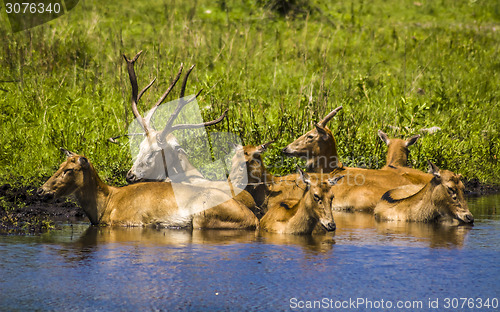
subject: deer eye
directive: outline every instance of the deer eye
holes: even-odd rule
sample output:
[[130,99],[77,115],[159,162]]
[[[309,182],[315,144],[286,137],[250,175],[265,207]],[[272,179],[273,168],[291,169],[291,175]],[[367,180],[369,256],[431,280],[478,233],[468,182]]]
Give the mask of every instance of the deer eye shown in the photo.
[[73,173],[74,169],[70,168],[68,169],[66,169],[63,171],[64,175]]
[[311,139],[311,140],[315,137],[313,135],[309,135],[308,134],[307,139]]
[[316,201],[320,201],[321,199],[321,197],[319,195],[315,194],[314,194],[314,200]]
[[448,187],[447,186],[447,190],[449,194],[454,201],[457,200],[457,196],[456,191],[454,188]]

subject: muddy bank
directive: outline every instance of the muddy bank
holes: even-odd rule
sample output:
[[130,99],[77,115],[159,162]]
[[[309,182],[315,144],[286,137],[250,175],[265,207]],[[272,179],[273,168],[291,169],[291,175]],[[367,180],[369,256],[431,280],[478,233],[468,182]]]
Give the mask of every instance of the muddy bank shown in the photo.
[[[72,222],[76,220],[88,220],[83,211],[77,204],[70,200],[66,199],[49,199],[36,195],[37,186],[32,186],[14,187],[9,184],[0,185],[0,233],[38,233],[54,227],[54,221],[63,221]],[[466,189],[466,196],[471,197],[483,196],[500,192],[500,185],[482,184],[476,179],[464,181]]]
[[469,180],[464,180],[465,191],[465,195],[468,197],[475,197],[487,195],[500,193],[500,184],[486,184],[482,183],[477,179],[473,179]]
[[38,233],[53,228],[55,220],[60,221],[68,221],[70,222],[86,218],[83,210],[76,205],[76,203],[66,199],[48,199],[36,195],[36,187],[32,186],[14,187],[9,184],[0,185],[0,233]]

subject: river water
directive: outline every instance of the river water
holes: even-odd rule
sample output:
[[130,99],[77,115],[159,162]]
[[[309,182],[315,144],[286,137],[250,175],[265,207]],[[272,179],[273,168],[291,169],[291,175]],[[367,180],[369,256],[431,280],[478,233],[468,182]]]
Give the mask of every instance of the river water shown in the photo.
[[303,236],[260,234],[246,231],[190,231],[161,229],[91,227],[85,222],[59,225],[60,229],[37,236],[0,236],[0,311],[48,310],[65,311],[72,310],[135,311],[140,310],[183,311],[257,311],[306,310],[310,307],[341,311],[498,311],[500,293],[500,195],[469,199],[470,208],[476,220],[474,226],[448,227],[416,223],[402,224],[374,221],[372,215],[336,213],[337,232],[323,236]]

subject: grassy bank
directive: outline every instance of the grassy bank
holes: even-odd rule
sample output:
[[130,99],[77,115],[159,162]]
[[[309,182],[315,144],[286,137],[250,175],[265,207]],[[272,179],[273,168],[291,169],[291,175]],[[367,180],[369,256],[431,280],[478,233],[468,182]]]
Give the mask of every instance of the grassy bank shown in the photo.
[[[344,163],[354,165],[366,162],[373,168],[383,167],[386,149],[375,133],[379,128],[394,136],[408,136],[426,127],[439,126],[443,131],[423,137],[412,149],[411,160],[415,167],[425,169],[427,158],[442,167],[486,183],[498,183],[500,174],[499,158],[500,4],[496,1],[459,1],[449,0],[421,2],[388,0],[339,2],[326,5],[315,1],[287,1],[298,5],[287,15],[275,10],[277,1],[194,1],[117,1],[109,4],[98,1],[81,1],[73,11],[56,20],[28,31],[11,34],[5,12],[0,15],[0,183],[21,179],[23,183],[41,183],[44,176],[52,174],[63,158],[57,148],[62,147],[88,155],[105,179],[120,184],[131,163],[127,145],[115,145],[107,142],[108,137],[125,133],[132,118],[129,102],[130,90],[122,53],[132,56],[139,50],[145,50],[137,67],[140,86],[144,86],[155,76],[159,80],[144,97],[140,108],[143,112],[163,93],[181,63],[187,65],[196,64],[188,86],[188,94],[204,88],[199,100],[205,119],[216,117],[228,106],[229,119],[214,129],[237,132],[245,143],[260,144],[275,138],[276,142],[265,157],[270,166],[280,157],[281,148],[309,129],[332,108],[344,104],[344,109],[329,125],[336,136]],[[286,173],[294,168],[289,158],[283,167],[273,169],[278,173]]]

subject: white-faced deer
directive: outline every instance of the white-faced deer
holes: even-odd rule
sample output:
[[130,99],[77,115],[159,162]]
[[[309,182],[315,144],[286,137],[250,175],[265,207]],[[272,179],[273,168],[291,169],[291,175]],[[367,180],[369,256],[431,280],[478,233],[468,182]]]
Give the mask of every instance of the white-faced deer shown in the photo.
[[377,219],[384,220],[425,222],[437,222],[451,224],[472,224],[475,220],[470,212],[466,201],[464,197],[464,186],[461,180],[461,176],[447,170],[441,170],[431,162],[429,161],[430,169],[433,179],[425,185],[409,185],[400,187],[389,191],[385,193],[380,201],[376,206],[374,212]]
[[177,106],[168,119],[164,128],[160,131],[155,130],[151,124],[152,117],[178,81],[182,72],[182,66],[173,82],[144,118],[140,114],[137,107],[137,103],[146,90],[151,86],[155,79],[139,93],[138,86],[134,65],[142,51],[130,60],[124,55],[127,65],[132,91],[131,101],[134,114],[145,134],[144,138],[139,147],[139,152],[132,167],[128,172],[126,178],[129,183],[134,183],[142,181],[171,181],[179,183],[186,183],[211,188],[216,188],[235,198],[257,214],[257,208],[251,195],[239,189],[233,187],[231,183],[223,181],[209,181],[191,164],[184,150],[179,144],[172,132],[176,130],[199,128],[217,124],[225,118],[227,110],[218,118],[214,120],[197,124],[178,124],[174,125],[174,121],[185,106],[196,99],[201,92],[201,90],[194,96],[188,99],[184,98],[188,78],[194,66],[189,69],[183,81]]
[[127,174],[126,178],[129,183],[134,183],[146,180],[151,180],[155,181],[164,180],[170,175],[171,180],[175,176],[175,181],[188,181],[192,178],[203,178],[202,174],[190,163],[184,151],[180,146],[176,139],[172,134],[174,130],[199,128],[217,124],[225,118],[227,110],[218,118],[214,120],[197,124],[183,124],[173,125],[175,120],[184,106],[195,100],[203,90],[201,90],[194,96],[188,99],[184,98],[187,81],[194,66],[193,64],[184,78],[178,102],[176,108],[167,121],[165,127],[161,130],[156,130],[151,124],[152,117],[171,91],[181,76],[182,70],[182,65],[177,75],[169,87],[144,118],[138,111],[137,104],[142,96],[151,86],[154,83],[155,79],[142,90],[138,92],[138,85],[134,65],[142,52],[141,50],[134,58],[128,59],[124,54],[123,56],[127,63],[127,67],[130,81],[132,88],[132,94],[131,98],[132,110],[144,133],[145,137],[139,147],[139,152],[133,165]]
[[291,205],[285,202],[269,208],[269,209],[260,222],[260,226],[262,230],[270,232],[292,234],[311,234],[317,225],[321,224],[326,231],[334,231],[336,227],[330,206],[332,199],[334,195],[331,191],[331,186],[336,184],[342,177],[338,177],[324,181],[319,180],[312,178],[306,173],[299,169],[299,175],[305,186],[302,191],[303,193],[301,199]]
[[328,115],[315,125],[315,128],[309,131],[287,146],[283,149],[283,153],[288,156],[302,158],[306,160],[306,168],[308,172],[321,173],[328,173],[337,168],[342,166],[337,150],[337,143],[331,132],[326,125],[343,107],[341,106],[328,113]]
[[407,166],[409,151],[408,147],[416,143],[420,136],[421,135],[415,135],[406,140],[394,138],[389,138],[387,134],[380,130],[378,130],[378,135],[380,138],[388,147],[386,159],[386,165],[381,169],[385,170],[389,170],[397,173],[403,176],[414,184],[424,184],[430,182],[433,177],[433,175]]
[[[145,182],[119,187],[110,186],[102,182],[91,163],[83,156],[64,150],[67,157],[55,174],[38,190],[38,194],[62,197],[74,194],[78,202],[93,225],[147,226],[225,229],[254,229],[258,227],[258,221],[254,214],[245,206],[229,197],[224,192],[214,189],[184,184],[179,184],[160,182]],[[221,202],[216,206],[211,205],[212,201]]]

